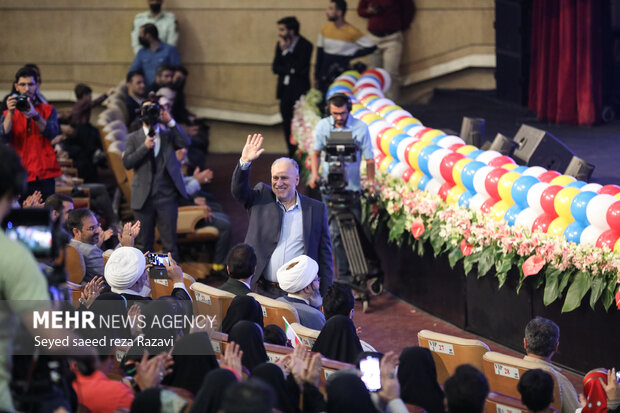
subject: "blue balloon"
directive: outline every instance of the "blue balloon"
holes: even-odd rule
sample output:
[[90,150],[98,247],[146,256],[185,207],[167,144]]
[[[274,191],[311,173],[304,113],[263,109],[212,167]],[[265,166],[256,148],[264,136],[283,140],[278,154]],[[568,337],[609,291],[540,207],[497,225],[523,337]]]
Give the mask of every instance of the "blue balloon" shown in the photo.
[[467,158],[474,159],[474,161],[477,157],[478,156],[484,152],[484,150],[478,149],[472,151],[466,155]]
[[395,160],[391,162],[388,164],[387,171],[388,173],[392,173],[391,172],[396,165],[401,162],[399,160]]
[[532,176],[527,176],[525,175],[520,177],[515,180],[511,189],[511,193],[512,197],[516,204],[523,208],[528,208],[527,197],[529,191],[532,186],[541,181],[537,178]]
[[526,166],[519,166],[515,168],[510,172],[517,172],[521,174],[522,174],[529,168]]
[[473,193],[475,193],[475,190],[473,182],[474,176],[477,170],[486,165],[482,162],[474,160],[466,164],[463,168],[461,172],[461,179],[464,185],[467,189]]
[[428,183],[432,178],[432,177],[428,175],[424,175],[420,180],[418,184],[418,190],[425,190],[426,186]]
[[399,133],[393,137],[389,144],[389,150],[390,154],[394,159],[398,159],[398,155],[397,150],[399,144],[402,140],[410,137],[410,136],[404,133]]
[[575,221],[567,226],[564,232],[564,236],[568,241],[577,243],[578,245],[580,242],[580,238],[582,233],[585,228],[586,227],[579,222]]
[[[517,216],[524,208],[522,208],[518,205],[513,205],[513,206],[509,208],[506,212],[504,216],[504,220],[506,221],[509,226],[513,226],[516,220]],[[514,189],[514,184],[513,187]]]
[[586,185],[586,182],[577,180],[579,181],[574,181],[566,185],[566,187],[571,187],[580,188]]
[[448,135],[445,134],[441,134],[431,139],[431,142],[435,144],[438,144],[439,140],[440,141]]
[[[373,102],[381,98],[378,97],[376,97],[367,102],[366,106],[369,107],[370,107]],[[355,102],[352,97],[351,99],[352,103],[359,103],[355,97]]]
[[459,197],[458,204],[461,207],[469,207],[470,199],[474,196],[475,192],[468,190],[467,190]]
[[327,99],[328,98],[332,95],[338,93],[350,93],[352,92],[351,88],[347,87],[343,85],[339,85],[331,87],[330,87],[326,95]]
[[591,224],[590,223],[587,218],[586,212],[587,206],[591,199],[595,197],[597,193],[589,191],[585,191],[578,194],[574,197],[571,203],[570,209],[572,215],[575,220],[585,227]]
[[430,175],[430,172],[428,168],[428,163],[430,155],[437,150],[442,148],[437,145],[430,145],[423,148],[420,152],[418,156],[418,161],[419,169],[426,175]]
[[421,126],[422,126],[421,123],[416,123],[414,124],[410,124],[404,127],[404,131],[408,133],[411,129]]

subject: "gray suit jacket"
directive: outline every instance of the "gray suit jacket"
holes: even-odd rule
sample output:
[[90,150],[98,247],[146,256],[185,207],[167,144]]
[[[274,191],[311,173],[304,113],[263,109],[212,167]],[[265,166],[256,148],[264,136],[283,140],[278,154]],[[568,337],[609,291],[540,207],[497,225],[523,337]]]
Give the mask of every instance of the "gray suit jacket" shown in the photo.
[[[125,148],[122,159],[125,169],[134,169],[134,175],[132,183],[131,204],[131,208],[135,210],[141,209],[144,205],[150,193],[153,176],[149,157],[153,157],[153,150],[146,147],[144,143],[146,136],[142,128],[130,134],[126,137]],[[164,156],[166,168],[172,179],[179,193],[185,198],[188,198],[180,169],[180,165],[176,157],[175,150],[188,146],[190,142],[190,140],[177,124],[174,128],[165,130],[160,132],[161,146],[160,150]]]
[[[249,183],[249,177],[250,169],[243,171],[237,163],[232,179],[231,188],[233,197],[238,201],[244,204],[250,215],[250,220],[245,242],[254,248],[257,258],[257,263],[255,273],[251,283],[253,291],[262,275],[279,240],[283,216],[282,209],[277,205],[275,196],[271,187],[263,183],[259,183],[251,190]],[[333,280],[333,266],[331,245],[326,208],[323,203],[299,194],[302,209],[303,231],[305,254],[315,260],[319,266],[320,291],[323,295]]]
[[84,258],[85,268],[85,274],[82,282],[87,282],[91,280],[96,276],[104,276],[104,272],[105,266],[103,258],[103,251],[95,245],[85,243],[74,240],[70,240],[70,244],[79,250]]
[[313,307],[301,300],[293,297],[285,296],[277,298],[277,301],[285,302],[293,306],[297,310],[300,320],[300,324],[308,328],[316,330],[321,330],[325,324],[326,320],[322,312]]
[[251,292],[250,288],[249,288],[242,282],[236,279],[229,277],[224,284],[218,287],[218,289],[229,292],[236,295],[246,295]]

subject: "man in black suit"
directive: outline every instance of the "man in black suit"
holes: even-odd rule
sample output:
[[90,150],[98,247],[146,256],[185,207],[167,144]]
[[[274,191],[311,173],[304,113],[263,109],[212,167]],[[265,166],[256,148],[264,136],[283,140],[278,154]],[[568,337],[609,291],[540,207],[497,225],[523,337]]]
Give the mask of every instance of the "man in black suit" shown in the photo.
[[229,251],[227,259],[227,270],[229,277],[225,283],[218,288],[220,289],[236,295],[246,295],[251,292],[251,280],[254,274],[256,267],[257,258],[253,248],[249,244],[242,243],[236,245]]
[[[136,247],[143,251],[152,251],[154,243],[154,230],[157,225],[164,251],[171,252],[174,259],[179,260],[176,237],[179,197],[188,198],[175,151],[189,145],[189,139],[172,118],[166,109],[148,100],[141,105],[142,128],[127,136],[122,160],[125,169],[134,169],[131,194],[131,205],[135,218],[141,222],[141,229],[136,241]],[[155,115],[159,110],[159,117]],[[148,116],[153,112],[155,116]]]
[[257,258],[255,275],[251,281],[252,290],[269,297],[276,298],[285,294],[277,285],[277,271],[283,264],[300,255],[307,255],[318,263],[321,295],[325,292],[333,280],[333,260],[325,205],[321,202],[306,197],[296,192],[296,187],[299,182],[299,170],[296,162],[289,158],[279,158],[271,165],[271,186],[259,182],[252,190],[249,183],[250,164],[262,154],[263,137],[259,134],[249,135],[233,175],[231,187],[233,197],[244,205],[251,216],[245,241],[254,248]]
[[309,41],[299,34],[299,23],[295,17],[286,17],[278,20],[278,40],[272,67],[273,73],[278,75],[277,97],[280,101],[280,110],[283,121],[284,135],[289,157],[292,157],[298,147],[290,142],[291,128],[294,105],[301,95],[307,92],[310,87],[309,69],[313,46]]

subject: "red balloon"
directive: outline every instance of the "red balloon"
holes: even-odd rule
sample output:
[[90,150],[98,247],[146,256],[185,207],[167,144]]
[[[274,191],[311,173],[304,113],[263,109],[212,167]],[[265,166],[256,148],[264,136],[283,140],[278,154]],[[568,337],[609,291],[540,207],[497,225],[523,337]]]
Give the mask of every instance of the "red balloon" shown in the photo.
[[381,153],[379,153],[379,154],[375,156],[374,161],[375,161],[375,165],[380,165],[383,160],[386,156],[385,154]]
[[442,200],[446,201],[447,196],[450,189],[455,186],[454,183],[446,182],[439,188],[438,194],[442,199]]
[[349,79],[345,78],[339,78],[338,80],[339,82],[343,82],[348,84],[352,87],[354,87],[354,82]]
[[384,133],[393,128],[391,127],[387,127],[378,132],[377,135],[375,139],[376,147],[380,149],[381,147],[381,141]]
[[406,163],[411,167],[412,167],[411,163],[410,165],[409,154],[415,143],[419,142],[419,140],[416,140],[407,145],[407,146],[405,149],[404,156]]
[[491,197],[496,199],[500,198],[498,191],[498,183],[500,179],[504,174],[508,172],[508,170],[501,168],[496,168],[487,174],[485,181],[485,188]]
[[596,242],[596,247],[601,248],[606,247],[613,250],[616,242],[620,236],[620,232],[613,229],[609,229],[600,235]]
[[620,201],[617,201],[610,206],[607,211],[606,216],[606,220],[608,224],[611,228],[615,230],[620,231]]
[[355,88],[355,90],[356,92],[362,90],[366,88],[376,88],[378,87],[374,84],[370,83],[363,83],[359,85]]
[[482,204],[481,208],[480,208],[483,213],[489,213],[492,208],[495,204],[495,203],[499,202],[499,200],[495,198],[489,198]]
[[381,106],[377,108],[376,109],[375,111],[378,115],[382,109],[388,106],[388,104],[385,104]]
[[426,127],[427,128],[420,129],[414,136],[414,138],[421,139],[422,136],[427,132],[432,130],[434,129],[430,128]]
[[532,231],[538,230],[544,233],[546,233],[550,224],[557,216],[556,214],[543,213],[536,218],[532,226]]
[[392,124],[396,125],[401,120],[405,119],[410,118],[410,116],[404,115],[405,116],[401,116],[393,120]]
[[402,175],[402,179],[406,182],[408,182],[413,174],[414,174],[415,170],[411,168],[409,168],[405,170]]
[[456,162],[464,157],[464,155],[455,152],[449,154],[442,159],[440,166],[440,171],[441,175],[447,183],[454,184],[452,173],[454,166]]
[[561,175],[561,173],[554,171],[550,170],[552,171],[547,171],[540,175],[538,178],[541,182],[549,183],[556,177]]
[[367,74],[371,74],[377,77],[383,86],[384,84],[385,86],[385,80],[381,72],[375,69],[370,69],[368,70],[364,71],[362,75]]
[[455,151],[459,148],[465,145],[466,144],[460,143],[456,143],[449,146],[448,149]]
[[552,185],[543,191],[540,201],[542,209],[547,213],[553,215],[557,216],[554,206],[554,201],[557,194],[563,187],[559,185]]
[[613,196],[620,192],[620,186],[609,184],[610,185],[606,185],[599,189],[598,193],[601,194],[608,194]]
[[496,167],[500,167],[508,163],[512,163],[515,164],[516,162],[511,158],[507,156],[501,156],[493,159],[488,163],[489,166]]

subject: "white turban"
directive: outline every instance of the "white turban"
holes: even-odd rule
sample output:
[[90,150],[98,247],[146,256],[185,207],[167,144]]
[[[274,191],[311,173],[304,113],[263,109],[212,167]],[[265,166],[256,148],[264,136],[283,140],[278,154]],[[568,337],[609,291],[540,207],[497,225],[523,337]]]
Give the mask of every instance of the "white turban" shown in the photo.
[[318,271],[318,264],[311,258],[305,255],[301,255],[289,261],[280,267],[277,272],[277,279],[281,289],[289,293],[295,293],[300,291],[312,283],[317,275]]
[[145,258],[141,251],[132,247],[120,247],[112,253],[105,266],[104,277],[112,289],[123,290],[128,289],[134,285],[143,274],[146,266]]

